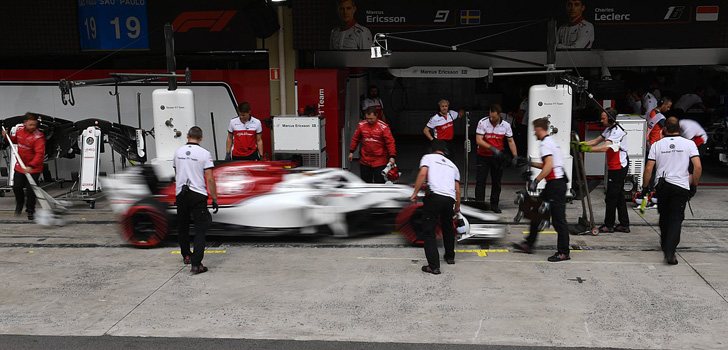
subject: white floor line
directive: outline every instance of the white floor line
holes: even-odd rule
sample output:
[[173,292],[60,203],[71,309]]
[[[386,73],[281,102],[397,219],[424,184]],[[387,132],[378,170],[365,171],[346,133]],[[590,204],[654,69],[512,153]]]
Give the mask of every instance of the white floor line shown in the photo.
[[[488,257],[485,257],[477,260],[463,259],[458,259],[457,262],[493,263],[535,263],[539,264],[543,263],[550,264],[555,264],[544,260],[518,260],[496,259],[492,259]],[[579,261],[571,260],[566,262],[562,262],[561,264],[602,264],[625,265],[639,265],[654,266],[656,262],[640,262],[618,261]],[[424,260],[424,257],[401,257],[403,258],[395,257],[357,257],[357,259],[366,260]],[[703,263],[699,264],[693,264],[693,266],[703,266],[714,265],[711,263]]]
[[475,342],[477,339],[482,328],[483,323],[484,319],[481,319],[479,323],[479,326],[473,338],[473,342]]

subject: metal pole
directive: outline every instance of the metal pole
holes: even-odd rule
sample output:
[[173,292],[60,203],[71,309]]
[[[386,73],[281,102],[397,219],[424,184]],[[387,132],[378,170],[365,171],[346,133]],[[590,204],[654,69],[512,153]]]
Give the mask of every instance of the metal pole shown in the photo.
[[116,171],[115,158],[113,147],[111,147],[111,144],[112,143],[108,142],[108,134],[107,137],[107,142],[109,145],[111,149],[110,153],[111,153],[112,167],[112,171],[115,175]]
[[493,73],[492,75],[495,77],[513,76],[536,75],[545,75],[554,74],[567,73],[572,71],[570,70],[565,70],[561,69],[563,70],[538,71],[516,72],[509,72]]
[[[167,23],[164,27],[165,46],[166,52],[166,64],[168,73],[176,73],[176,62],[174,50],[174,45],[173,28],[171,24]],[[176,78],[169,78],[168,81],[168,89],[172,91],[177,89],[177,83]]]
[[298,115],[299,106],[298,103],[299,103],[298,96],[298,84],[297,80],[294,80],[294,114],[297,115]]
[[[118,124],[121,125],[122,123],[120,108],[120,95],[118,87],[118,84],[115,84],[115,90],[114,94],[116,102],[117,118]],[[121,159],[120,157],[122,169],[125,169],[126,164],[126,160],[124,155],[121,155]],[[112,156],[113,158],[113,146],[111,149]]]
[[137,106],[138,128],[141,129],[142,129],[142,123],[141,104],[141,93],[139,92],[137,92]]
[[469,157],[471,146],[469,136],[470,116],[470,112],[466,110],[464,119],[465,121],[465,130],[464,153],[465,153],[464,160],[464,171],[465,175],[464,190],[462,196],[466,201],[468,199],[469,179]]
[[[278,20],[280,27],[278,34],[278,55],[279,77],[280,110],[280,115],[284,115],[287,114],[287,102],[286,79],[286,68],[285,47],[283,6],[278,6]],[[298,108],[294,105],[294,109]]]
[[[546,40],[547,44],[547,69],[553,71],[554,71],[556,60],[556,47],[557,43],[556,36],[556,19],[549,19],[547,26],[547,36]],[[556,85],[557,74],[551,74],[547,76],[547,86],[552,87]]]
[[215,152],[215,160],[219,160],[218,148],[217,143],[216,131],[215,124],[214,113],[210,111],[211,124],[212,128],[213,140]]

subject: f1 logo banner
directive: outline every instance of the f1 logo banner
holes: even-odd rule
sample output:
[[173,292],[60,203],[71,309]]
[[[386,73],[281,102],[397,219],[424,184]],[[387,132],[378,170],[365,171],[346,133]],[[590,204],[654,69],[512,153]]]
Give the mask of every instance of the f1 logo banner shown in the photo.
[[685,6],[672,6],[668,7],[667,12],[664,18],[664,20],[678,20],[682,19],[683,15],[685,12]]
[[238,12],[234,10],[228,10],[226,11],[188,11],[179,14],[172,23],[175,32],[187,32],[193,29],[206,29],[210,32],[219,32],[225,29],[236,14]]
[[163,50],[163,34],[161,30],[165,23],[172,23],[175,33],[175,50],[179,52],[249,50],[256,48],[256,39],[249,20],[245,17],[251,5],[260,0],[220,0],[210,1],[188,0],[155,0],[148,2],[150,22],[150,40],[155,49]]

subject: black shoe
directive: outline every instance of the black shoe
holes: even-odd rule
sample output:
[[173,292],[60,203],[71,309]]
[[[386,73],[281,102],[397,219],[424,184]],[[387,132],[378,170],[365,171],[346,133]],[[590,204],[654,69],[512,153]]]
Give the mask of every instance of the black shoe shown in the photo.
[[447,264],[452,265],[456,264],[455,263],[455,259],[454,258],[450,259],[445,258],[444,260],[445,260]]
[[198,265],[200,266],[192,266],[191,269],[191,273],[194,274],[200,274],[208,271],[208,268],[202,265]]
[[28,213],[27,218],[28,216],[28,220],[33,221],[34,219],[34,213]]
[[630,233],[631,231],[629,227],[630,226],[621,225],[617,225],[614,229],[615,233],[616,232]]
[[554,255],[549,257],[547,260],[550,262],[559,262],[563,261],[570,260],[570,259],[569,255],[562,253],[555,253]]
[[22,208],[21,210],[15,210],[14,212],[14,216],[17,217],[21,216],[22,212]]
[[613,233],[614,231],[615,230],[611,227],[605,226],[607,225],[603,225],[599,227],[598,232],[601,233]]
[[191,263],[191,256],[187,255],[183,255],[182,260],[183,258],[183,263],[186,265],[190,265]]
[[498,214],[502,213],[502,211],[499,207],[498,205],[493,205],[492,204],[491,209],[494,213],[500,213]]
[[530,246],[524,242],[522,243],[514,243],[512,244],[512,248],[520,252],[528,254],[533,254],[533,252]]
[[677,265],[678,263],[678,261],[675,255],[676,254],[671,254],[671,255],[666,257],[665,260],[667,264],[672,265]]
[[422,266],[422,271],[428,273],[430,273],[436,275],[442,274],[439,268],[432,269],[429,265],[424,265],[426,266]]

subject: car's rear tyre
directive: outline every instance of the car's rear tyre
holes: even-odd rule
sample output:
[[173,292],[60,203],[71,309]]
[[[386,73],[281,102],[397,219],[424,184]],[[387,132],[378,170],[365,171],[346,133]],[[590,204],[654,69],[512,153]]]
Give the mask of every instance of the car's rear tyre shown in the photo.
[[145,248],[149,248],[157,246],[165,239],[169,232],[170,221],[166,212],[166,207],[158,201],[152,198],[146,198],[139,201],[130,207],[121,219],[121,234],[123,239],[130,244],[136,247]]
[[[416,246],[423,246],[424,242],[420,236],[422,232],[423,216],[422,203],[414,203],[402,209],[398,215],[397,215],[395,227],[398,232],[404,236],[406,240]],[[439,224],[435,228],[435,234],[438,239],[442,239],[442,231]]]

